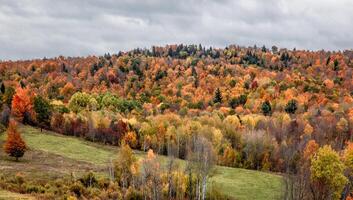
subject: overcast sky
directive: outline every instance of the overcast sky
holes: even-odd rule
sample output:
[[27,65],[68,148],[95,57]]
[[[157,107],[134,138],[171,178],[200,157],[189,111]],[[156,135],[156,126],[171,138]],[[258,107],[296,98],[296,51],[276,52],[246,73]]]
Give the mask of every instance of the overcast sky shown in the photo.
[[100,0],[0,0],[0,60],[54,57],[59,55],[70,56],[84,56],[92,54],[102,55],[106,52],[116,53],[120,50],[128,50],[139,47],[141,48],[175,43],[211,45],[217,47],[224,47],[230,44],[237,44],[246,46],[261,45],[271,46],[276,45],[280,47],[317,50],[322,49],[334,50],[353,49],[353,0],[201,0]]

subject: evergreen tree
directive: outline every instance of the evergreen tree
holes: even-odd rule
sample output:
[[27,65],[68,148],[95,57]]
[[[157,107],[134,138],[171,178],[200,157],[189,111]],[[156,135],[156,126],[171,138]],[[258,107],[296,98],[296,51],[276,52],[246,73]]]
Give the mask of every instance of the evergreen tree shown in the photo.
[[265,101],[264,103],[263,101],[262,108],[261,106],[262,111],[265,116],[268,115],[270,115],[272,110],[271,105],[269,101]]
[[339,63],[337,59],[335,59],[334,62],[334,71],[338,71],[339,69]]
[[285,108],[285,111],[290,114],[294,114],[296,112],[297,108],[297,101],[295,100],[290,100],[287,104]]
[[214,101],[213,99],[214,103],[222,103],[222,96],[221,92],[219,88],[217,88],[215,92],[214,99]]
[[49,102],[42,97],[40,96],[36,96],[34,100],[34,109],[36,113],[36,117],[38,121],[41,126],[45,126],[49,124],[51,115],[51,106]]
[[21,79],[20,84],[21,88],[25,88],[26,86],[22,80]]
[[5,92],[5,87],[4,83],[1,83],[0,90],[0,91],[3,95]]

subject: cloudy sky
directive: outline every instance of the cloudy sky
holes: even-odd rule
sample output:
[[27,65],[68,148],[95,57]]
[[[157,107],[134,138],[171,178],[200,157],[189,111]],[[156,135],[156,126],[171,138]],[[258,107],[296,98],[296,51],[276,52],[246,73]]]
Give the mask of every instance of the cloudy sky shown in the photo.
[[268,46],[276,45],[280,47],[315,50],[320,49],[338,50],[353,48],[353,0],[205,0],[75,0],[17,0],[0,0],[0,60],[51,57],[60,55],[69,56],[83,56],[93,54],[113,53],[138,47],[150,47],[154,45],[161,45],[178,43],[211,45],[217,47],[224,47],[230,44]]

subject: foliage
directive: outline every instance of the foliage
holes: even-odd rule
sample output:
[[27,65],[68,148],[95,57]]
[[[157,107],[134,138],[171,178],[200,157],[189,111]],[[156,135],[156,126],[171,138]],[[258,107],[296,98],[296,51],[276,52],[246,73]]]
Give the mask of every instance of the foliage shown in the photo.
[[77,113],[85,109],[94,109],[97,105],[96,101],[90,95],[86,93],[76,92],[71,98],[69,102],[69,107],[73,112]]
[[340,196],[347,181],[347,178],[343,174],[344,166],[337,153],[329,146],[324,146],[318,150],[318,152],[315,156],[312,161],[312,165],[310,169],[311,171],[311,178],[318,186],[318,195],[328,198],[332,195],[332,199],[340,199]]
[[39,123],[46,126],[50,123],[50,119],[52,112],[52,108],[50,104],[47,100],[42,97],[37,95],[34,99],[34,110],[36,113],[36,118]]
[[[148,49],[137,49],[112,55],[80,57],[62,57],[21,61],[0,61],[0,97],[2,106],[0,112],[1,124],[7,125],[11,114],[18,121],[43,127],[42,119],[46,120],[46,128],[62,134],[79,137],[95,142],[118,145],[123,141],[135,150],[144,150],[152,149],[156,153],[166,155],[173,149],[177,158],[187,159],[196,139],[201,137],[209,141],[214,153],[215,162],[222,165],[284,173],[306,187],[310,185],[310,164],[320,145],[330,144],[339,154],[350,139],[353,121],[352,74],[352,51],[335,52],[331,51],[308,51],[283,49],[274,46],[271,51],[264,47],[243,47],[231,45],[223,49],[193,45],[178,44]],[[43,118],[38,114],[48,111],[35,100],[39,96],[46,100],[50,100],[51,115],[42,114]],[[145,194],[135,188],[125,188],[134,196]],[[72,151],[78,154],[75,142],[66,152]],[[192,177],[190,182],[197,185],[197,177]],[[347,194],[353,191],[347,186],[345,190]],[[127,192],[118,191],[119,195],[126,196]],[[164,181],[163,172],[158,180]],[[161,195],[168,192],[162,187]],[[346,177],[350,176],[347,168]],[[168,176],[169,184],[172,178]]]
[[222,103],[222,99],[223,99],[221,92],[219,88],[217,88],[215,92],[214,98],[213,101],[215,103]]
[[240,105],[244,105],[245,104],[247,100],[247,96],[243,94],[236,98],[232,98],[229,103],[229,106],[233,108],[235,108]]
[[7,130],[7,137],[6,141],[4,145],[4,150],[9,156],[17,158],[16,159],[17,162],[19,158],[22,157],[27,149],[26,144],[22,138],[21,137],[20,133],[18,132],[16,122],[12,121],[10,121],[9,126]]
[[265,103],[264,101],[261,107],[262,111],[262,113],[265,115],[270,115],[271,113],[271,109],[272,111],[271,105],[269,101],[265,101]]
[[132,178],[135,173],[137,173],[137,160],[133,154],[132,150],[131,149],[128,144],[123,144],[118,154],[118,156],[115,162],[115,177],[116,179],[123,188],[128,188],[131,184],[132,182]]
[[31,93],[29,88],[24,89],[19,87],[19,88],[16,89],[16,92],[12,100],[12,108],[11,110],[13,115],[17,120],[22,122],[24,123],[28,123],[30,122],[33,115],[33,97]]
[[294,114],[296,112],[297,108],[297,101],[295,100],[291,100],[286,104],[285,111],[290,114]]
[[12,100],[15,93],[15,89],[12,87],[6,87],[5,90],[4,94],[2,95],[2,99],[3,103],[9,105],[7,106],[11,106]]

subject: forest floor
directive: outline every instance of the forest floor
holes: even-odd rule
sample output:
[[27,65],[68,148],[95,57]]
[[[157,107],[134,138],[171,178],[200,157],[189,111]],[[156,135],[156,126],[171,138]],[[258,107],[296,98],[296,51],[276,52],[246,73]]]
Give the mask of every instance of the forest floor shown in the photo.
[[[24,157],[20,159],[20,162],[14,162],[10,157],[6,156],[1,148],[0,153],[0,172],[4,175],[13,176],[20,171],[26,178],[42,180],[74,175],[78,177],[89,171],[93,171],[99,176],[108,176],[109,164],[117,157],[118,147],[89,142],[82,139],[69,136],[60,135],[50,131],[43,130],[43,132],[36,128],[28,126],[21,126],[20,131],[29,148]],[[283,180],[282,176],[274,174],[252,170],[216,166],[215,171],[209,182],[215,184],[221,189],[224,194],[239,200],[246,200],[250,199],[255,200],[280,199],[283,193]],[[30,196],[16,196],[16,194],[0,190],[0,199],[6,200],[27,198]],[[133,151],[138,159],[143,158],[146,154],[140,151]],[[7,134],[2,133],[0,136],[0,148],[2,146]],[[163,163],[168,158],[164,156],[158,156]],[[184,165],[185,161],[179,160],[180,164]]]

